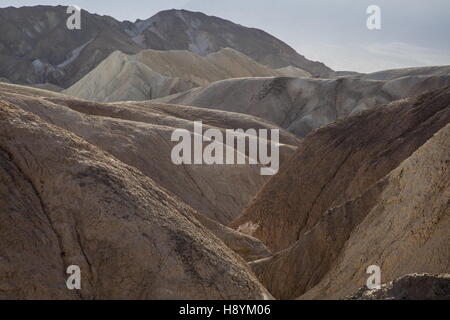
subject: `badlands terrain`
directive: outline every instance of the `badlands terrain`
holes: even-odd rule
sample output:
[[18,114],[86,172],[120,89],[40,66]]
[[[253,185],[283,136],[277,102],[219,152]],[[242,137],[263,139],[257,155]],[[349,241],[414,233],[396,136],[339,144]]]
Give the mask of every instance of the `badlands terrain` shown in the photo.
[[300,137],[304,137],[313,130],[330,123],[361,111],[370,109],[376,106],[415,95],[450,84],[450,66],[430,68],[416,68],[393,70],[364,75],[339,77],[335,79],[316,79],[304,77],[280,77],[258,78],[232,79],[212,83],[205,87],[196,88],[186,92],[163,98],[159,101],[170,103],[217,109],[253,115],[275,123]]
[[217,52],[211,53],[204,57],[186,50],[168,51],[145,50],[135,55],[126,55],[118,51],[113,53],[91,72],[63,93],[79,98],[102,102],[127,101],[144,101],[163,97],[186,91],[193,88],[202,87],[219,80],[235,78],[287,76],[311,76],[306,71],[293,67],[274,69],[258,63],[252,59],[237,51],[226,47]]
[[[321,63],[309,61],[286,44],[263,31],[199,13],[182,10],[166,10],[146,20],[120,22],[112,18],[83,12],[84,29],[71,34],[65,27],[65,7],[0,8],[0,299],[337,299],[450,299],[450,245],[450,66],[440,66],[389,70],[373,73],[335,72]],[[171,158],[173,130],[185,129],[194,137],[193,121],[202,121],[204,129],[215,129],[222,133],[229,129],[279,129],[279,141],[264,139],[261,144],[280,147],[280,170],[275,176],[261,176],[262,163],[237,165],[175,165]],[[71,291],[66,288],[66,268],[73,264],[82,268],[82,291]],[[374,290],[366,288],[367,266],[380,266],[383,286]],[[236,144],[224,141],[223,149],[238,152]],[[241,154],[249,160],[249,149]]]
[[399,101],[367,111],[320,129],[305,138],[297,152],[274,178],[266,184],[242,215],[232,224],[236,229],[262,240],[276,255],[253,263],[252,267],[260,279],[276,298],[340,298],[350,295],[360,286],[360,278],[364,276],[367,266],[378,265],[383,271],[383,279],[390,281],[405,274],[418,272],[443,273],[448,271],[450,259],[448,232],[450,225],[449,205],[450,149],[450,88],[446,87],[417,97]]

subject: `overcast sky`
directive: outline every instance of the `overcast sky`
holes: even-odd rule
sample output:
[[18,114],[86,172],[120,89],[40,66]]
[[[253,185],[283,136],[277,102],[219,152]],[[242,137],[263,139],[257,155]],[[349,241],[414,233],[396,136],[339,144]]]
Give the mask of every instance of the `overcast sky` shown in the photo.
[[[240,24],[263,29],[286,42],[308,58],[321,61],[336,70],[349,70],[368,72],[401,67],[450,64],[450,0],[230,0],[94,0],[75,0],[71,1],[57,0],[43,1],[19,0],[0,0],[0,7],[44,4],[55,5],[60,4],[64,5],[75,4],[90,12],[109,15],[121,20],[146,19],[161,10],[176,8],[198,11],[228,19]],[[366,10],[371,3],[381,7],[382,29],[370,31],[366,26],[367,15]]]

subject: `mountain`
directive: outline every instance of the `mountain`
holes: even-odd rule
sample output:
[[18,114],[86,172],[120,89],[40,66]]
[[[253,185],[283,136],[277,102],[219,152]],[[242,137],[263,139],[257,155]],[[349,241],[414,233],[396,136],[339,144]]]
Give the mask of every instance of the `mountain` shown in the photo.
[[123,29],[122,23],[110,17],[100,16],[83,11],[81,15],[82,30],[69,30],[66,26],[66,21],[69,16],[66,12],[67,7],[60,6],[17,7],[0,8],[0,27],[2,31],[0,35],[0,76],[6,78],[15,83],[28,84],[43,83],[47,82],[64,87],[74,83],[91,70],[112,52],[118,49],[126,53],[138,53],[142,48],[135,43]]
[[186,50],[170,50],[166,51],[144,50],[135,55],[126,55],[118,51],[113,53],[92,71],[68,89],[64,93],[75,97],[95,101],[105,102],[126,101],[141,101],[154,99],[185,91],[195,87],[205,86],[214,81],[231,78],[280,76],[292,74],[311,76],[298,68],[290,67],[282,68],[276,70],[260,64],[241,53],[228,47],[217,52],[211,53],[204,57]]
[[343,299],[364,285],[367,279],[366,268],[371,265],[381,266],[383,281],[389,282],[408,273],[446,273],[450,259],[447,243],[450,224],[448,198],[450,193],[448,157],[450,148],[450,86],[412,98],[402,100],[367,111],[319,129],[304,139],[298,150],[278,174],[269,180],[244,212],[232,225],[235,229],[260,239],[275,252],[274,256],[252,263],[252,268],[260,280],[276,298],[329,299]]
[[136,54],[144,49],[165,50],[187,50],[204,55],[215,52],[227,47],[232,48],[263,64],[276,68],[291,66],[305,70],[315,75],[327,74],[331,70],[322,64],[309,61],[281,41],[260,30],[244,27],[219,18],[182,10],[172,10],[160,12],[148,20],[132,22],[120,22],[111,17],[98,15],[83,11],[81,15],[82,30],[68,30],[66,26],[68,15],[64,6],[17,7],[0,8],[0,76],[12,82],[22,84],[50,83],[66,88],[79,80],[115,51],[120,51],[126,54]]
[[[259,225],[253,234],[275,250],[279,251],[288,247],[297,241],[300,235],[316,224],[320,216],[328,210],[357,197],[364,191],[397,167],[416,150],[450,121],[450,93],[447,87],[420,96],[398,101],[366,111],[316,130],[304,139],[295,154],[275,177],[266,184],[246,211],[232,225],[238,228],[250,223]],[[277,219],[276,225],[272,219]]]
[[[0,202],[2,210],[2,222],[0,226],[0,255],[1,299],[259,299],[266,299],[271,297],[249,270],[245,262],[195,219],[191,208],[163,189],[137,169],[127,165],[84,139],[60,127],[53,125],[5,100],[2,95],[0,102]],[[78,265],[81,270],[83,291],[69,291],[66,286],[66,268],[71,265]]]
[[186,92],[156,100],[161,102],[216,109],[252,115],[268,120],[284,128],[300,137],[304,137],[313,130],[361,111],[373,108],[379,105],[412,96],[450,84],[450,69],[447,65],[442,67],[419,68],[394,70],[373,74],[353,76],[347,76],[335,79],[289,78],[285,77],[265,78],[231,79],[213,83],[204,88],[195,88]]
[[261,64],[277,68],[292,66],[305,70],[315,76],[327,76],[332,70],[321,63],[309,61],[283,42],[267,33],[258,29],[245,27],[217,17],[209,16],[199,12],[192,12],[185,10],[168,10],[160,12],[149,19],[142,21],[138,21],[134,24],[128,24],[127,32],[131,34],[137,42],[148,48],[163,50],[188,50],[203,56],[227,47],[234,49],[248,56]]

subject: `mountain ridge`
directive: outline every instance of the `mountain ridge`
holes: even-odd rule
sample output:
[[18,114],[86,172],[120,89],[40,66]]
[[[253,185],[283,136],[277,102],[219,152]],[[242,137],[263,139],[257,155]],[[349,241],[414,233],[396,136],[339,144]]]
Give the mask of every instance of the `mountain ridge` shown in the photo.
[[321,64],[317,64],[306,59],[282,41],[258,29],[247,28],[226,20],[184,10],[173,10],[163,11],[146,20],[138,21],[134,23],[127,21],[121,22],[109,16],[102,16],[81,10],[82,30],[68,30],[66,26],[67,13],[64,6],[16,7],[0,8],[0,27],[3,31],[0,35],[0,76],[19,84],[51,83],[66,88],[83,77],[114,51],[118,50],[128,54],[135,54],[144,49],[167,50],[187,50],[200,53],[209,53],[216,52],[226,47],[230,47],[247,55],[260,63],[278,68],[293,65],[314,74],[327,74],[333,71]]
[[202,56],[187,50],[162,50],[145,49],[134,55],[127,55],[119,51],[115,51],[85,76],[73,85],[64,91],[64,93],[78,98],[102,102],[131,101],[141,101],[159,98],[182,92],[197,87],[204,87],[212,82],[225,79],[236,78],[281,76],[286,75],[311,76],[306,71],[293,67],[287,67],[279,69],[273,69],[260,64],[242,53],[230,48],[223,48],[218,51]]

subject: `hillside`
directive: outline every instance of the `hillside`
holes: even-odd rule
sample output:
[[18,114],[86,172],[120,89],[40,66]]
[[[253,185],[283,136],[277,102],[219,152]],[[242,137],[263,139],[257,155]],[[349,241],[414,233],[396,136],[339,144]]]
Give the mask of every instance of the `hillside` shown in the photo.
[[65,91],[64,93],[75,97],[95,101],[105,102],[126,101],[142,101],[154,99],[185,91],[195,87],[205,86],[212,82],[224,79],[248,77],[261,77],[280,76],[290,74],[301,74],[301,69],[289,68],[275,70],[260,64],[245,55],[229,48],[227,48],[203,57],[189,51],[177,51],[171,50],[167,51],[145,50],[135,55],[126,55],[117,51],[113,53],[91,72]]
[[[193,132],[193,121],[199,121],[203,119],[205,128],[217,128],[221,130],[236,128],[277,128],[252,117],[243,118],[236,114],[150,103],[138,103],[98,104],[80,100],[75,100],[61,95],[10,85],[0,85],[0,96],[23,109],[38,115],[45,120],[75,133],[93,144],[110,153],[125,163],[137,168],[201,213],[221,223],[227,224],[239,214],[243,208],[256,193],[267,178],[260,175],[260,167],[245,165],[225,166],[220,165],[210,166],[177,166],[172,163],[171,150],[176,143],[171,141],[171,135],[174,129],[183,128]],[[289,156],[299,141],[288,133],[280,132],[280,141],[287,144],[280,149],[282,160]],[[30,96],[30,92],[35,92],[39,97]],[[236,185],[228,182],[235,178]],[[40,96],[49,93],[48,97]]]
[[[337,120],[343,119],[360,111],[367,110],[382,104],[409,97],[450,84],[450,68],[444,67],[392,70],[388,72],[390,76],[385,75],[389,80],[372,80],[371,77],[378,78],[382,75],[351,76],[333,79],[291,78],[286,77],[234,79],[226,80],[213,83],[204,88],[196,88],[186,92],[159,99],[161,102],[216,109],[253,115],[275,123],[300,137],[304,137],[312,131]],[[391,74],[397,74],[398,78]]]
[[[0,272],[1,282],[0,299],[221,299],[261,299],[270,297],[247,268],[244,262],[192,216],[193,210],[165,191],[138,170],[125,164],[79,137],[59,127],[52,125],[6,101],[0,97],[0,202],[2,209],[2,222],[0,226],[0,252],[2,259]],[[66,268],[74,263],[82,268],[83,290],[77,293],[66,289]]]
[[264,285],[276,298],[330,299],[345,298],[364,285],[367,278],[366,269],[369,265],[379,265],[387,282],[409,273],[445,273],[448,269],[449,254],[446,242],[450,222],[448,218],[449,172],[448,162],[450,134],[450,87],[376,108],[320,129],[306,138],[296,153],[277,175],[266,184],[243,214],[232,224],[236,229],[260,239],[278,254],[253,263],[253,268]]
[[292,66],[305,70],[315,76],[327,76],[332,70],[321,63],[308,60],[280,40],[261,30],[253,28],[248,28],[214,16],[208,16],[200,12],[192,12],[185,10],[165,10],[148,19],[127,25],[127,32],[134,36],[133,39],[147,48],[152,48],[160,50],[188,50],[203,56],[228,47],[236,50],[248,56],[261,64],[277,68]]

